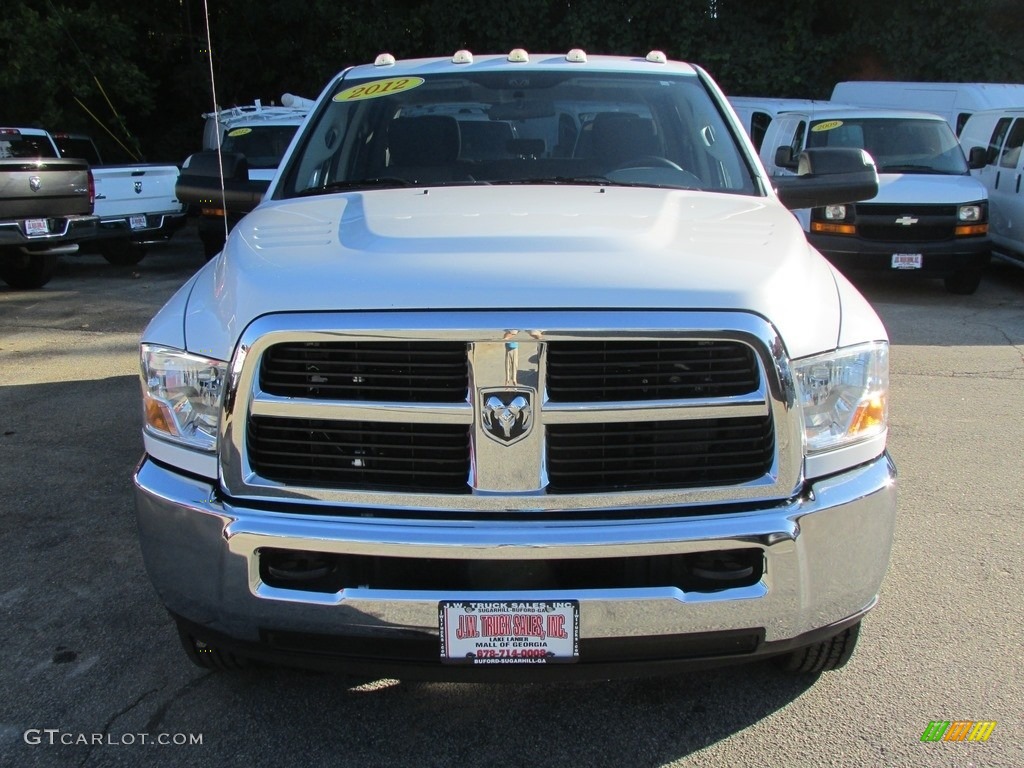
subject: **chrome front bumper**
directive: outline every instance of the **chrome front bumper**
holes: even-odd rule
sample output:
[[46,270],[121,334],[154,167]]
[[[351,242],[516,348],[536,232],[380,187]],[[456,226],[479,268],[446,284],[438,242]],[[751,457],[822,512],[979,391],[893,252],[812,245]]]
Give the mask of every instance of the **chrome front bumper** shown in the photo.
[[[211,483],[179,474],[145,458],[135,476],[139,535],[146,566],[158,593],[173,614],[218,636],[257,645],[266,631],[354,636],[382,640],[437,635],[439,600],[579,600],[581,639],[629,639],[758,629],[766,644],[783,643],[862,614],[874,604],[888,564],[895,518],[895,468],[887,455],[847,472],[813,482],[800,497],[770,509],[687,517],[573,521],[446,521],[369,518],[300,514],[239,506],[218,499]],[[676,587],[457,593],[440,591],[352,588],[329,594],[271,587],[260,580],[260,548],[431,559],[537,560],[642,556],[755,548],[764,554],[763,578],[749,586],[688,593]]]

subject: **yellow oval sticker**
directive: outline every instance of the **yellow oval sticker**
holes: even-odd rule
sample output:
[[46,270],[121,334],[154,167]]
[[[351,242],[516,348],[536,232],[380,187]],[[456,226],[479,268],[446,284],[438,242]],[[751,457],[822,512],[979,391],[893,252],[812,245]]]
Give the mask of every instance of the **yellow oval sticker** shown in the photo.
[[340,92],[333,97],[334,102],[348,102],[376,98],[406,91],[419,86],[424,82],[424,78],[414,77],[403,77],[378,80],[354,86]]
[[843,120],[832,120],[830,121],[825,121],[812,127],[812,132],[823,132],[833,130],[843,125]]
[[252,132],[252,128],[237,128],[227,133],[227,136],[232,137],[236,137],[246,135]]

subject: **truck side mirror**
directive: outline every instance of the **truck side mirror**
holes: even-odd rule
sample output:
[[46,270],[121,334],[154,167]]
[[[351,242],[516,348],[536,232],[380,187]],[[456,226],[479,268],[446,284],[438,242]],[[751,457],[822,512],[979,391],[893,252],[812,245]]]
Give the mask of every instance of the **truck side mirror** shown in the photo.
[[968,164],[970,169],[974,170],[984,168],[987,164],[987,152],[985,148],[981,147],[973,147],[969,150],[968,157]]
[[793,151],[791,146],[786,145],[777,147],[774,160],[776,167],[785,168],[791,170],[796,170],[798,166],[798,161],[793,156]]
[[869,154],[862,149],[848,148],[813,148],[802,151],[796,163],[797,175],[789,177],[778,177],[774,179],[779,197],[785,206],[791,210],[852,203],[873,198],[878,194],[878,174],[873,160]]
[[[204,151],[192,155],[184,162],[175,188],[177,198],[188,205],[223,208],[239,214],[247,213],[258,205],[269,185],[268,181],[249,180],[247,159],[241,153],[218,153],[214,151]],[[223,166],[223,196],[221,192],[221,170]]]

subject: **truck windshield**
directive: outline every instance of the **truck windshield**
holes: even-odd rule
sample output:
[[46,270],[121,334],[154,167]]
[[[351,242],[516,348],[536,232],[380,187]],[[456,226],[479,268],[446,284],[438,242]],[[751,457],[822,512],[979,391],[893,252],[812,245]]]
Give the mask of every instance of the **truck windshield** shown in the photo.
[[846,147],[866,149],[874,159],[879,173],[896,173],[955,174],[964,175],[969,173],[965,157],[957,140],[948,124],[941,120],[895,118],[822,119],[811,123],[807,147]]
[[485,72],[337,81],[330,97],[316,109],[275,195],[286,197],[383,186],[494,184],[614,184],[709,190],[742,194],[759,194],[750,166],[715,102],[697,76],[525,70],[521,73]]

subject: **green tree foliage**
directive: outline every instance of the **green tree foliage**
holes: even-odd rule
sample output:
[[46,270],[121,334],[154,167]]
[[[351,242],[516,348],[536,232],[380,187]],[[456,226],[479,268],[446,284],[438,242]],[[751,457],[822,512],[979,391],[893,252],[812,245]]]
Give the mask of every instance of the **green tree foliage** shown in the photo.
[[[211,67],[219,105],[275,103],[286,91],[313,98],[336,72],[387,51],[399,58],[449,54],[463,47],[478,53],[504,52],[518,46],[534,52],[582,48],[591,53],[641,54],[653,49],[706,67],[729,94],[827,98],[835,81],[846,79],[884,79],[1015,82],[1024,70],[1024,1],[1012,0],[866,0],[846,4],[816,0],[618,0],[475,0],[458,4],[442,0],[245,0],[8,0],[1,27],[0,123],[88,131],[101,141],[109,160],[128,160],[127,150],[150,160],[179,161],[199,147],[203,113],[212,110]],[[207,9],[211,47],[207,45]]]

